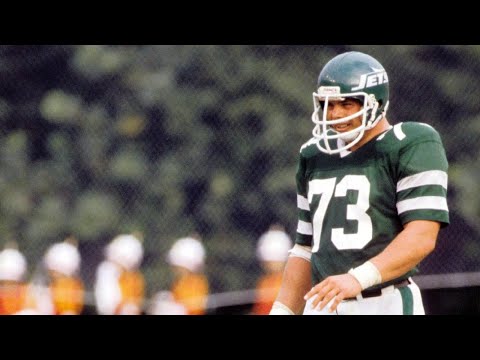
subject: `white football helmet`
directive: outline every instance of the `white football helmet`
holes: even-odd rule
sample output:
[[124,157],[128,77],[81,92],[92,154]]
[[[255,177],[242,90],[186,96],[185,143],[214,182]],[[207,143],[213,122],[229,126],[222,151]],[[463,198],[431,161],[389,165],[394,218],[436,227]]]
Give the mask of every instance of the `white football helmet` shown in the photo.
[[192,237],[186,237],[177,240],[173,245],[168,253],[167,258],[167,262],[171,264],[171,265],[183,267],[193,272],[200,271],[204,265],[206,252],[204,247],[202,243],[198,240]]

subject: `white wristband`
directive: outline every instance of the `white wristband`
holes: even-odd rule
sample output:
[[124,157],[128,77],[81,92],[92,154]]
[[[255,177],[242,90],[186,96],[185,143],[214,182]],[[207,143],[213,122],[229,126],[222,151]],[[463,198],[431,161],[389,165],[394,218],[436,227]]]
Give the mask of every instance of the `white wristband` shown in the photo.
[[295,315],[293,311],[285,305],[280,302],[276,301],[275,301],[269,314],[270,315]]
[[288,251],[289,255],[289,256],[302,258],[310,262],[312,254],[311,247],[295,244],[293,248]]
[[375,265],[369,261],[368,261],[363,264],[355,268],[348,271],[348,273],[355,277],[356,279],[361,285],[362,290],[381,283],[382,282],[382,278],[380,273]]

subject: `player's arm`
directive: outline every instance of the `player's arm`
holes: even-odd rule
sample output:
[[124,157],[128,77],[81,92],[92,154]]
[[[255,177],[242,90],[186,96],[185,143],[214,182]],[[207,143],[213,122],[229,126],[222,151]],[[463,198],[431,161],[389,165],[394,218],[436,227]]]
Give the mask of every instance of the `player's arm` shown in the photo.
[[311,287],[311,253],[312,235],[313,231],[309,203],[307,197],[307,188],[308,180],[305,175],[306,173],[306,160],[302,154],[302,150],[315,143],[310,141],[303,145],[300,151],[296,175],[297,193],[298,225],[296,235],[296,243],[293,248],[289,251],[289,256],[284,271],[282,284],[277,297],[270,314],[300,314],[303,310],[305,304],[304,295]]
[[417,220],[406,224],[403,231],[399,233],[391,243],[379,254],[371,259],[370,261],[378,270],[381,276],[382,283],[396,278],[406,273],[414,267],[429,254],[434,250],[438,234],[440,227],[440,223],[435,221]]
[[434,250],[440,226],[440,222],[423,220],[416,220],[406,224],[404,228],[382,252],[360,266],[344,274],[329,277],[312,288],[306,293],[305,300],[317,295],[317,298],[312,301],[312,306],[322,309],[333,299],[329,310],[333,312],[343,299],[357,296],[364,289],[394,279],[406,273],[418,264],[423,259]]
[[406,133],[406,139],[413,138],[412,143],[401,150],[398,168],[400,177],[397,183],[397,209],[404,228],[382,252],[369,260],[379,271],[382,282],[394,279],[404,274],[413,268],[435,248],[437,237],[442,223],[448,225],[448,208],[446,197],[448,178],[448,161],[439,134],[430,126],[425,126],[421,124],[403,124],[395,125]]
[[[362,265],[354,269],[350,270],[348,275],[352,275],[355,280],[360,284],[362,290],[375,285],[395,279],[405,274],[417,265],[428,255],[434,250],[440,228],[440,222],[427,220],[414,220],[406,224],[403,229],[383,251]],[[352,293],[348,296],[355,296]]]
[[305,303],[303,296],[312,287],[311,279],[310,248],[297,245],[295,245],[291,251],[285,267],[282,284],[275,302],[270,313],[272,315],[289,315],[300,314],[303,310]]
[[311,248],[306,246],[295,245],[290,252],[283,275],[282,286],[281,286],[274,304],[269,315],[294,315],[302,313],[305,304],[304,295],[312,286],[310,262],[311,252]]

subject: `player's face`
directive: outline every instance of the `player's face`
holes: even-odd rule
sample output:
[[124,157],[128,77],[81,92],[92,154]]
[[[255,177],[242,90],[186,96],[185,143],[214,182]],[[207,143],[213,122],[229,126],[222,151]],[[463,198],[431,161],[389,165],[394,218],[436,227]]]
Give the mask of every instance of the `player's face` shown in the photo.
[[[348,98],[342,101],[328,101],[327,112],[327,120],[337,120],[346,117],[355,113],[361,110],[362,104],[357,100]],[[332,125],[332,128],[336,131],[340,133],[350,131],[362,125],[362,115],[354,118],[347,122],[338,124]]]

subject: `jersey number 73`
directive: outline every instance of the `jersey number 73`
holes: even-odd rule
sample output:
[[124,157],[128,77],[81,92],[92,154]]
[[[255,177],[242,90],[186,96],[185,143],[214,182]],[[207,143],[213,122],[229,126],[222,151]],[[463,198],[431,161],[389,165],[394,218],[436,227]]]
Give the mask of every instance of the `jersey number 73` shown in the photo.
[[346,196],[348,190],[358,190],[358,198],[356,203],[347,205],[346,212],[346,220],[358,220],[358,229],[357,233],[351,234],[346,234],[343,228],[331,228],[331,238],[332,242],[339,250],[356,249],[361,249],[372,240],[373,235],[371,218],[366,212],[369,208],[370,183],[368,179],[365,175],[347,175],[336,185],[337,178],[319,179],[313,180],[309,182],[308,200],[311,205],[314,196],[320,195],[319,203],[313,217],[313,245],[312,252],[318,252],[320,245],[320,240],[325,216],[332,197],[342,197]]

